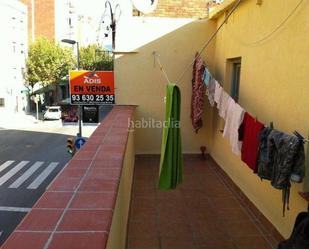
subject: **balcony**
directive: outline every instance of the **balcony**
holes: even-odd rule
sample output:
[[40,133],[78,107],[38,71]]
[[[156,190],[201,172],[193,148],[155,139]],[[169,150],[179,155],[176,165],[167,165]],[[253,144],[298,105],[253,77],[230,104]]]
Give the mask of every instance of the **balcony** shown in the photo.
[[159,156],[136,156],[132,197],[129,224],[127,249],[228,249],[268,249],[277,248],[278,241],[282,240],[281,236],[236,186],[214,161],[210,156],[204,159],[200,156],[187,155],[184,159],[184,182],[177,190],[163,191],[157,190],[156,185],[158,174]]

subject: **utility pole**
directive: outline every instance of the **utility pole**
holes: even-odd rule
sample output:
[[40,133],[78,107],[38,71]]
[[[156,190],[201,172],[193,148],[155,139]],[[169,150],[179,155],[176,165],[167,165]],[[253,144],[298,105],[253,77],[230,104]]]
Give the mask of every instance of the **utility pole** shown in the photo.
[[[77,51],[77,70],[80,70],[80,61],[79,46],[79,42],[75,41],[76,40],[66,39],[62,39],[61,41],[68,44],[75,45],[76,43]],[[78,121],[79,127],[79,134],[78,132],[77,137],[82,137],[82,105],[78,105],[79,117]]]

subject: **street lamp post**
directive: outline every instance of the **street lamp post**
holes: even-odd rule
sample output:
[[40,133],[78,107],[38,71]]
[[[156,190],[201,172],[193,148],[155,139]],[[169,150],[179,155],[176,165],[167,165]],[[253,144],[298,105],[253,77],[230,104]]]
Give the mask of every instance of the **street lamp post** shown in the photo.
[[[118,3],[115,7],[113,13],[113,9],[111,4],[109,0],[107,0],[105,3],[105,11],[108,9],[110,13],[111,21],[110,25],[109,25],[112,31],[112,42],[113,64],[113,70],[114,70],[115,52],[116,34],[116,24],[117,20],[121,14],[121,11],[120,6]],[[117,16],[116,14],[118,9],[119,9],[118,14]]]
[[[80,62],[79,47],[79,43],[77,41],[69,39],[62,39],[61,41],[68,44],[75,45],[76,43],[77,51],[77,70],[80,70]],[[77,137],[82,137],[82,121],[81,123],[82,117],[82,106],[80,105],[78,105],[79,115],[78,123],[79,125],[79,134],[78,132]]]

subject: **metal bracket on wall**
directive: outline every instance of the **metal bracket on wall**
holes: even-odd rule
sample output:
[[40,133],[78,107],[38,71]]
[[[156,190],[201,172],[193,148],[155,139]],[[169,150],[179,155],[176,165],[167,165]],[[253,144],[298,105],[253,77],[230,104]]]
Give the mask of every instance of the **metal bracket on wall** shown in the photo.
[[256,2],[257,5],[262,5],[263,1],[261,0],[257,0],[257,4]]

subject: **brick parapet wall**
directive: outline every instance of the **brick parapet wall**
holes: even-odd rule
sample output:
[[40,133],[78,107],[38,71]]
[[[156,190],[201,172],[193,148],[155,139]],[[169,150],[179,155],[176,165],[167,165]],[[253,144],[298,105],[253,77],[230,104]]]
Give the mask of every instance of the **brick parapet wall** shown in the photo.
[[131,106],[115,106],[88,140],[86,144],[76,153],[72,159],[59,174],[47,189],[46,191],[0,249],[87,249],[102,249],[106,248],[107,243],[112,223],[123,167],[129,133],[128,125],[133,117],[135,107]]

